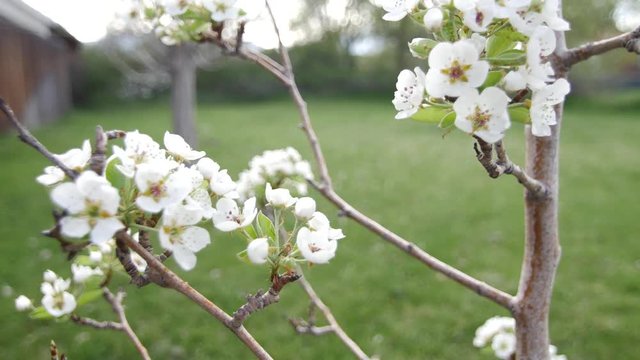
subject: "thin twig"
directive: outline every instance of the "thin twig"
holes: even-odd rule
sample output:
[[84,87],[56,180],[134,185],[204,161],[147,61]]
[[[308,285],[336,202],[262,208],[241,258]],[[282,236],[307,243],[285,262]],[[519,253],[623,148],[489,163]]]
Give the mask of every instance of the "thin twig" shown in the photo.
[[232,317],[225,312],[169,269],[152,254],[145,250],[143,246],[138,243],[124,231],[121,231],[115,235],[123,239],[128,247],[140,255],[146,261],[148,266],[155,270],[162,278],[163,283],[168,287],[173,289],[184,295],[203,309],[223,324],[237,336],[258,359],[273,359],[266,351],[252,336],[243,326],[235,327],[231,325]]
[[615,49],[621,48],[625,48],[630,52],[640,54],[640,26],[634,30],[623,34],[606,39],[587,43],[583,45],[558,53],[555,60],[559,63],[556,66],[560,65],[560,68],[567,69],[580,62],[587,60],[593,56],[602,54]]
[[4,99],[0,98],[0,109],[7,117],[11,124],[15,127],[19,134],[19,139],[32,147],[55,165],[59,167],[69,178],[74,179],[79,175],[74,170],[70,169],[63,163],[41,143],[35,138],[23,124],[19,122],[13,111]]
[[[494,144],[487,143],[479,137],[475,137],[474,149],[478,160],[485,169],[491,178],[497,178],[504,174],[512,175],[529,191],[529,195],[538,198],[543,198],[549,195],[547,187],[540,181],[530,176],[520,167],[509,159],[502,141],[499,141]],[[495,149],[497,160],[493,160],[493,152]]]
[[92,327],[96,329],[108,329],[120,331],[124,331],[123,325],[117,322],[107,321],[99,321],[91,318],[83,317],[77,316],[79,315],[72,314],[70,318],[75,324],[82,325]]
[[295,327],[298,332],[308,333],[316,335],[321,335],[330,332],[336,333],[336,335],[358,359],[371,359],[359,346],[353,339],[351,339],[337,321],[334,316],[329,307],[322,301],[306,278],[303,276],[299,282],[314,306],[320,310],[329,324],[328,326],[320,327],[316,327],[314,323],[313,316],[307,326],[299,326],[305,324],[299,324]]
[[121,330],[130,338],[143,360],[151,360],[147,350],[128,323],[122,302],[125,295],[125,292],[119,291],[114,295],[107,287],[103,287],[103,296],[111,305],[113,310],[118,317],[122,328]]

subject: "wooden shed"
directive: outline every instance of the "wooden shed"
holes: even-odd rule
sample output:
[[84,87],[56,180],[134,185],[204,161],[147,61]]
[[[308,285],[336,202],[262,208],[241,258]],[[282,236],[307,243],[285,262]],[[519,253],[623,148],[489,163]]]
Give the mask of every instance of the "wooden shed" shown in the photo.
[[[29,126],[34,126],[54,121],[73,106],[73,79],[79,59],[78,51],[80,43],[59,25],[25,4],[20,0],[0,0],[0,97],[4,98],[14,110],[22,122]],[[0,131],[6,131],[9,123],[0,115]]]

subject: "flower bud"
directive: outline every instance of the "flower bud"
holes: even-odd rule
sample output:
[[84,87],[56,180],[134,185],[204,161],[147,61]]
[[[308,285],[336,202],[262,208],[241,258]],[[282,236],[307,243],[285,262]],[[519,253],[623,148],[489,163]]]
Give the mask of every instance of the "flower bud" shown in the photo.
[[503,79],[504,87],[506,91],[513,92],[518,91],[526,88],[526,80],[520,72],[514,71],[510,71]]
[[268,257],[269,249],[268,238],[259,238],[250,242],[247,248],[247,254],[250,261],[255,264],[262,264],[266,262]]
[[43,275],[43,278],[45,282],[52,283],[57,279],[57,275],[52,271],[50,270],[46,270]]
[[425,15],[423,19],[424,24],[427,30],[434,32],[440,31],[442,27],[443,19],[444,18],[442,10],[437,7],[435,7],[428,10]]
[[300,219],[310,219],[315,212],[316,208],[316,202],[312,198],[308,197],[301,197],[297,202],[295,206],[295,210],[294,212],[296,217]]
[[439,43],[434,40],[426,38],[414,38],[408,45],[411,53],[414,57],[422,59],[427,59],[429,54],[434,47]]
[[31,300],[24,295],[19,295],[15,300],[15,306],[17,311],[25,311],[33,308],[33,304],[32,304]]
[[289,190],[280,188],[276,189],[272,189],[271,184],[267,183],[266,187],[265,196],[268,203],[274,207],[286,208],[294,204],[297,200],[297,198],[292,197]]
[[102,252],[98,251],[90,251],[89,256],[90,260],[94,263],[98,263],[101,262],[102,258]]

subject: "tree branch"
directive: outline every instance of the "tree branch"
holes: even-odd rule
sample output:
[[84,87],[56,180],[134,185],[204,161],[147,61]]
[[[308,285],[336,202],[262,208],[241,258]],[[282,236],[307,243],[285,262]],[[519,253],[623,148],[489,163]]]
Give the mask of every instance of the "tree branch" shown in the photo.
[[330,309],[319,297],[311,285],[304,276],[298,281],[308,296],[312,303],[313,307],[319,309],[329,323],[329,326],[317,327],[315,325],[315,320],[312,312],[310,312],[309,322],[290,320],[295,329],[299,333],[307,333],[315,335],[320,335],[333,332],[358,359],[371,359],[359,346],[354,340],[350,338],[346,332],[342,328],[335,318]]
[[70,169],[66,166],[52,153],[29,132],[29,130],[20,123],[11,108],[4,99],[0,98],[0,109],[6,116],[13,127],[15,127],[19,134],[19,139],[33,148],[55,165],[59,167],[69,178],[74,179],[79,175],[74,170]]
[[143,360],[151,360],[147,350],[141,342],[129,324],[122,303],[125,293],[119,290],[115,296],[107,287],[103,287],[103,296],[111,305],[113,310],[119,318],[121,329],[129,338],[133,343]]
[[621,48],[625,48],[630,52],[640,54],[640,26],[633,31],[606,39],[587,43],[583,45],[557,53],[555,56],[556,66],[561,68],[565,71],[577,63],[587,60],[593,56],[602,54],[615,49]]
[[273,359],[266,351],[252,336],[243,326],[236,327],[232,325],[232,317],[225,312],[169,269],[159,260],[152,254],[144,249],[144,247],[134,240],[123,229],[115,235],[122,239],[128,247],[140,255],[146,261],[148,266],[155,270],[160,278],[151,280],[155,282],[159,281],[167,287],[174,289],[188,298],[223,324],[237,336],[258,359]]
[[[497,178],[504,174],[513,175],[529,192],[533,196],[537,198],[541,198],[549,196],[548,188],[540,181],[530,176],[520,167],[509,159],[502,141],[499,141],[494,144],[487,143],[479,137],[475,137],[474,149],[478,160],[485,169],[491,178]],[[497,161],[493,161],[493,151],[495,150],[497,157]]]
[[79,315],[72,314],[70,319],[75,323],[79,325],[87,326],[92,327],[96,329],[108,329],[120,331],[123,331],[123,327],[120,323],[109,321],[99,321],[91,318],[83,317],[77,316]]

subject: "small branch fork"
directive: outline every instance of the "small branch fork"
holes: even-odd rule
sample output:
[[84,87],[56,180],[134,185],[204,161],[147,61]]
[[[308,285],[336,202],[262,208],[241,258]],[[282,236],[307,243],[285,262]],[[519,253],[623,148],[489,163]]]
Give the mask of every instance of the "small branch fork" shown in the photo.
[[[318,138],[313,128],[311,120],[306,103],[301,95],[294,78],[292,66],[289,55],[279,36],[279,50],[283,65],[263,54],[237,46],[233,43],[222,40],[213,34],[204,34],[205,40],[212,42],[229,54],[253,61],[278,78],[288,88],[294,102],[297,106],[301,120],[300,126],[310,143],[319,171],[321,181],[317,183],[311,183],[320,193],[337,207],[341,213],[350,218],[434,270],[470,289],[480,295],[508,309],[512,307],[513,296],[491,286],[430,255],[415,244],[404,239],[355,209],[334,191],[328,167]],[[276,33],[280,34],[268,1],[267,5]],[[238,53],[234,50],[238,48]]]
[[151,359],[146,348],[141,342],[129,324],[126,316],[123,304],[123,300],[126,294],[122,291],[118,291],[115,295],[107,287],[103,287],[103,296],[107,302],[111,305],[112,309],[119,319],[119,322],[105,321],[100,321],[84,317],[80,317],[75,314],[70,317],[72,321],[77,324],[92,327],[96,329],[110,329],[124,332],[129,338],[136,348],[142,359],[147,360]]
[[623,48],[640,55],[640,26],[633,31],[606,39],[587,43],[577,47],[560,52],[555,57],[556,67],[568,71],[573,65],[586,60],[594,56],[599,55],[618,48]]
[[[301,277],[299,283],[308,296],[311,302],[309,310],[309,315],[307,320],[297,319],[289,319],[296,332],[301,334],[322,335],[329,333],[334,333],[358,359],[365,360],[371,359],[358,345],[354,340],[350,338],[337,321],[328,306],[322,301],[306,278]],[[315,309],[320,310],[330,325],[319,327],[315,325]]]
[[[485,169],[490,177],[495,179],[504,174],[513,175],[529,192],[533,196],[539,198],[543,198],[550,195],[548,188],[541,182],[528,175],[523,169],[509,159],[502,141],[499,141],[494,144],[487,143],[479,137],[475,137],[474,149],[477,158],[480,163]],[[497,158],[494,162],[493,155],[494,149],[496,153]]]

